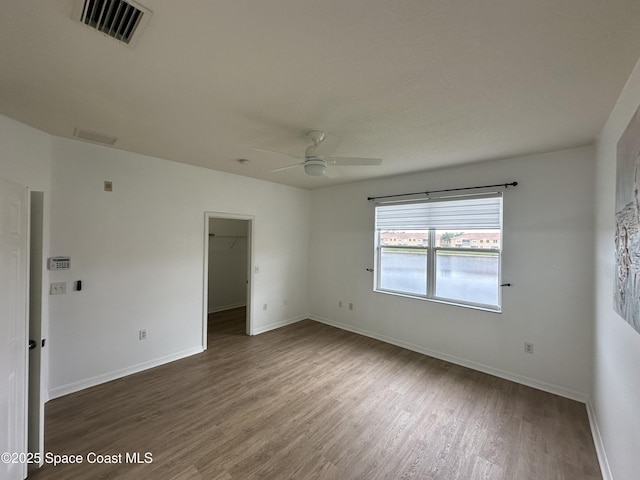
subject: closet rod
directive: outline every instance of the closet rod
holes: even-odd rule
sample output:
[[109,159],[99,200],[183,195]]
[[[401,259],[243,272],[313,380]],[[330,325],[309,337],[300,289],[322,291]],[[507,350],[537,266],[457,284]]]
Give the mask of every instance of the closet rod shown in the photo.
[[495,187],[503,187],[507,188],[510,186],[517,186],[519,182],[513,182],[509,183],[490,185],[479,186],[447,189],[419,192],[401,194],[393,195],[379,196],[367,197],[367,200],[371,201],[379,199],[392,198],[408,196],[417,195],[423,194],[427,196],[434,193],[439,193],[459,191],[478,189],[488,188]]

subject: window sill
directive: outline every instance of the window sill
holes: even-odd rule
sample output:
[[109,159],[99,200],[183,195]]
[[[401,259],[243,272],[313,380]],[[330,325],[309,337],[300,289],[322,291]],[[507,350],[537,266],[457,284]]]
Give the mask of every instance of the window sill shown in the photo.
[[471,309],[489,312],[492,313],[501,314],[502,312],[501,306],[494,306],[479,304],[463,303],[437,298],[429,298],[422,296],[414,295],[392,291],[376,289],[373,289],[374,293],[378,293],[417,300],[430,302]]

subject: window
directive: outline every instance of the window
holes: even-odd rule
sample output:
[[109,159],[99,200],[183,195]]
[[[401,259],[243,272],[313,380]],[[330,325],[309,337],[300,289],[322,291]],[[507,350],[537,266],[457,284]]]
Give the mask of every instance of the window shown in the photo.
[[[497,311],[501,309],[500,286],[500,276],[502,233],[502,194],[492,194],[402,203],[383,204],[376,206],[376,228],[375,291]],[[392,238],[400,241],[391,243]],[[482,243],[484,248],[477,248]]]

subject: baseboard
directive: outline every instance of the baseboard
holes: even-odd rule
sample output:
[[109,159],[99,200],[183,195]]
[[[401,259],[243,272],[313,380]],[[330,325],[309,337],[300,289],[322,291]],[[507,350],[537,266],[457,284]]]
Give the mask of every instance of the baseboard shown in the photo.
[[308,315],[301,315],[292,318],[277,322],[270,323],[253,329],[252,335],[257,335],[268,331],[273,330],[304,320],[310,318]]
[[596,414],[590,399],[586,403],[588,417],[594,443],[603,480],[613,480],[613,478],[601,435],[598,425]]
[[246,307],[246,302],[242,302],[240,303],[232,304],[214,307],[208,309],[208,313],[210,314],[233,309],[242,307]]
[[199,346],[184,351],[169,355],[150,361],[137,364],[118,370],[99,375],[86,379],[49,389],[48,394],[48,399],[50,400],[111,381],[155,367],[197,354],[203,352],[203,348]]
[[339,322],[316,316],[309,316],[309,319],[338,328],[375,339],[442,360],[508,380],[540,390],[584,403],[587,401],[587,395],[584,393],[556,385],[544,382],[524,376],[494,368],[493,367],[444,353],[390,337],[382,335]]

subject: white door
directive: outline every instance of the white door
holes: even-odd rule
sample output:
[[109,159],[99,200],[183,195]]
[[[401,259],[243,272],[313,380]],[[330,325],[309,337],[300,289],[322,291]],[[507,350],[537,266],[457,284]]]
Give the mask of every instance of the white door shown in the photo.
[[[26,301],[28,240],[27,219],[27,188],[0,178],[0,454],[5,454],[0,463],[0,478],[8,480],[23,480],[27,473],[27,463],[19,463],[19,455],[27,452],[26,436],[27,384],[27,305]],[[7,462],[6,453],[17,455],[18,463]]]

